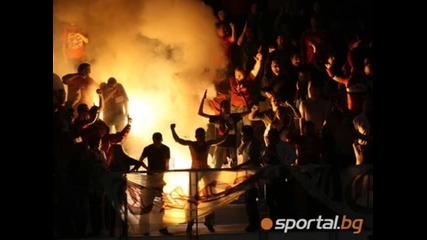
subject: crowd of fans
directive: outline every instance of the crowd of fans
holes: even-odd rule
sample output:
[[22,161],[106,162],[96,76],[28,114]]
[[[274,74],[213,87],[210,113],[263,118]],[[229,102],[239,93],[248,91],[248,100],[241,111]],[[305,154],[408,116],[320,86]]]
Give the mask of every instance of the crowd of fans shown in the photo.
[[[206,118],[210,129],[207,138],[216,139],[227,133],[226,139],[211,148],[215,168],[229,167],[238,168],[247,166],[262,167],[270,165],[301,166],[309,164],[330,165],[335,173],[348,166],[373,163],[373,42],[371,38],[371,21],[364,13],[354,14],[354,18],[337,18],[337,14],[322,7],[322,1],[311,2],[285,1],[277,12],[252,0],[246,9],[233,8],[224,1],[216,11],[218,39],[228,60],[226,66],[218,70],[218,79],[215,84],[216,96],[208,100],[205,92],[198,110],[199,115]],[[113,234],[112,222],[115,212],[110,210],[110,199],[106,195],[102,183],[120,181],[120,176],[106,176],[105,172],[128,172],[132,164],[136,170],[142,163],[129,157],[121,150],[114,147],[123,142],[131,130],[131,123],[128,112],[129,99],[123,85],[113,77],[100,84],[90,77],[91,65],[82,59],[77,63],[74,57],[73,62],[78,72],[59,76],[54,73],[54,85],[67,84],[67,92],[62,87],[54,90],[53,118],[54,140],[53,156],[57,221],[54,232],[61,237],[83,237],[88,235],[99,236],[105,227]],[[273,218],[302,216],[292,208],[294,196],[302,193],[295,193],[288,172],[284,171],[267,185],[267,203]],[[256,231],[259,227],[259,213],[256,205],[257,191],[252,188],[245,194],[250,223],[245,231]],[[99,105],[92,106],[93,94],[99,95]],[[207,115],[204,109],[209,106],[216,115]],[[243,155],[243,164],[238,165],[238,155]],[[334,175],[335,187],[340,183]],[[340,193],[337,189],[334,194],[339,198]],[[102,181],[93,176],[102,177]],[[89,215],[90,223],[86,223]]]

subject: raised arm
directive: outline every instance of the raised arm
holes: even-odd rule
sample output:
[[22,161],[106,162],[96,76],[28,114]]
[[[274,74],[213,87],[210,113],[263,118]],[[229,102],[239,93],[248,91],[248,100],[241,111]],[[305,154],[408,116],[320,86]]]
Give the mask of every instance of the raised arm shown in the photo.
[[241,46],[243,43],[245,33],[247,29],[247,21],[246,21],[243,29],[242,32],[239,37],[237,43],[238,46]]
[[68,85],[68,84],[73,82],[75,78],[76,79],[78,76],[79,78],[79,73],[73,73],[69,74],[66,74],[66,75],[62,77],[62,81],[63,83]]
[[230,25],[231,31],[231,37],[227,40],[231,43],[234,43],[235,41],[235,25],[232,23],[228,24]]
[[358,40],[355,42],[350,44],[347,54],[347,61],[350,67],[353,68],[354,68],[353,51],[355,49],[358,47],[361,41],[362,40]]
[[304,110],[305,106],[303,105],[306,103],[302,102],[301,102],[299,106],[299,111],[301,114],[301,118],[299,120],[299,124],[300,134],[301,136],[305,135],[303,133],[303,128],[305,124],[306,120],[306,116],[304,115],[306,115]]
[[180,138],[177,134],[175,130],[176,124],[174,123],[170,125],[171,131],[172,131],[172,135],[175,141],[182,145],[186,145],[186,146],[191,144],[191,141],[185,140]]
[[119,132],[117,132],[113,134],[109,134],[107,135],[108,139],[112,144],[117,143],[119,143],[123,141],[129,134],[131,129],[131,125],[129,124],[128,124]]
[[256,61],[254,66],[252,70],[251,69],[251,73],[254,77],[254,79],[255,79],[259,71],[261,66],[262,56],[261,52],[262,48],[262,46],[260,46],[258,50],[258,52],[254,58],[255,60]]
[[96,122],[99,118],[100,114],[99,107],[95,105],[90,108],[90,119],[84,120],[80,122],[80,127],[81,129],[85,129],[87,128]]
[[253,121],[259,121],[262,120],[255,116],[255,115],[259,110],[259,106],[255,105],[253,105],[252,109],[251,107],[251,111],[248,115],[248,120]]
[[95,123],[100,117],[100,113],[102,109],[103,102],[102,91],[99,89],[97,89],[96,92],[99,96],[99,101],[100,105],[99,107],[95,105],[90,108],[90,119],[84,121],[84,124],[82,124],[82,129],[84,129]]
[[103,95],[103,90],[100,88],[96,90],[97,95],[98,93],[99,99],[99,111],[102,112],[104,107],[105,103]]
[[207,90],[205,90],[204,95],[201,101],[198,112],[198,115],[204,117],[209,118],[213,116],[211,115],[209,115],[203,112],[204,104],[204,100],[206,99],[207,95]]
[[342,84],[347,84],[349,79],[346,77],[342,77],[335,75],[335,74],[332,69],[332,67],[334,63],[331,59],[332,58],[329,58],[327,63],[325,63],[326,71],[327,75],[335,81]]

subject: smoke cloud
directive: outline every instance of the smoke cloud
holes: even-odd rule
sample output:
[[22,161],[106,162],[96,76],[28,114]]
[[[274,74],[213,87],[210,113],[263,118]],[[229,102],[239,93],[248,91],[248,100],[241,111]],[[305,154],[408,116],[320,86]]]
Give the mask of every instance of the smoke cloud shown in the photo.
[[[106,82],[109,77],[115,77],[125,88],[130,100],[129,108],[130,116],[133,120],[131,134],[124,144],[129,155],[138,159],[143,148],[152,143],[151,137],[154,132],[162,132],[164,143],[171,148],[172,162],[173,168],[189,168],[191,162],[188,148],[174,142],[169,126],[172,122],[177,124],[176,131],[181,138],[194,140],[194,130],[199,127],[207,128],[207,120],[197,115],[199,104],[205,89],[208,89],[208,96],[212,97],[215,93],[213,83],[216,78],[215,70],[224,64],[224,54],[217,37],[215,27],[215,17],[211,8],[198,0],[54,0],[54,71],[61,77],[68,72],[60,60],[60,34],[67,22],[76,22],[87,34],[90,41],[87,47],[87,60],[92,66],[91,76],[99,83]],[[206,107],[206,112],[210,113]]]

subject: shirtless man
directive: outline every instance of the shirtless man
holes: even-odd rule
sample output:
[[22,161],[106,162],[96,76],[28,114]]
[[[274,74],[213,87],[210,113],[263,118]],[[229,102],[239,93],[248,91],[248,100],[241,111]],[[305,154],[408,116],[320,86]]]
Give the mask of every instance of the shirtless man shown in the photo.
[[[204,169],[209,168],[208,161],[208,156],[211,145],[216,145],[221,143],[227,138],[229,134],[229,129],[227,125],[224,135],[216,139],[205,141],[206,134],[205,129],[201,128],[196,128],[195,135],[196,141],[185,140],[180,138],[177,134],[175,130],[176,124],[171,124],[170,126],[174,140],[182,145],[189,146],[192,162],[191,169]],[[214,225],[214,221],[215,213],[213,212],[205,217],[205,225],[210,232],[215,232]],[[190,220],[187,225],[186,231],[188,235],[192,233],[192,227],[194,223],[194,220]]]
[[78,66],[78,72],[76,73],[65,74],[62,78],[63,83],[68,87],[66,106],[72,107],[76,110],[78,105],[83,103],[89,106],[93,106],[93,94],[98,86],[97,82],[90,76],[91,70],[91,65],[87,63],[83,63]]

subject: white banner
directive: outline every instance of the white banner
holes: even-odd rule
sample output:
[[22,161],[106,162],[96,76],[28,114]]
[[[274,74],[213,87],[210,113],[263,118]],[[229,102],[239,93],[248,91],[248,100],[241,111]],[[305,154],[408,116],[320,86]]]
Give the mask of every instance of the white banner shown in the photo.
[[[127,197],[129,236],[139,236],[144,234],[167,226],[185,223],[190,220],[194,220],[196,216],[203,217],[223,206],[237,199],[254,181],[248,180],[253,178],[255,170],[208,170],[206,171],[172,171],[161,174],[148,175],[140,173],[131,173],[127,174]],[[122,210],[122,216],[124,219],[124,213]]]

